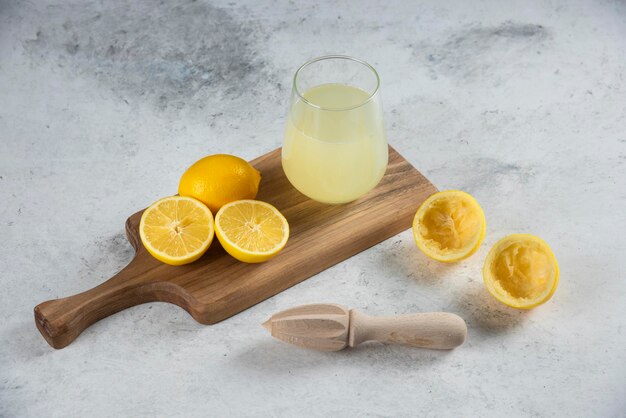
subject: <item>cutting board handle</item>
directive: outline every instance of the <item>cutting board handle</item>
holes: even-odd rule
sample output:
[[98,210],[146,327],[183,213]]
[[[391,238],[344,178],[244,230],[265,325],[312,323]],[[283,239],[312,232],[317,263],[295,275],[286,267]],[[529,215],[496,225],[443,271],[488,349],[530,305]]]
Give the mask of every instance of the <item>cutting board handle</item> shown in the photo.
[[155,293],[147,290],[146,284],[138,280],[137,270],[133,264],[134,259],[129,265],[107,281],[94,288],[79,294],[59,299],[46,301],[38,305],[34,308],[35,321],[38,329],[49,344],[53,347],[58,349],[67,346],[85,329],[92,324],[105,317],[111,315],[131,306],[150,301],[155,299],[150,295]]
[[463,344],[467,335],[467,328],[464,320],[457,315],[443,312],[429,313],[420,313],[390,317],[371,317],[355,310],[350,310],[350,323],[349,344],[352,348],[362,342],[374,340],[382,342],[406,345],[416,347],[436,349],[452,349]]

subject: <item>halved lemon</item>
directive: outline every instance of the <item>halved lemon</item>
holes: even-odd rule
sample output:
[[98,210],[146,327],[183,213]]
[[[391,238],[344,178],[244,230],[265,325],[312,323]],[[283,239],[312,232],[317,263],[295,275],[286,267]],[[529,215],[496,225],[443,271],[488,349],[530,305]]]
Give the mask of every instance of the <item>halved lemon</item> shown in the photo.
[[455,262],[466,258],[476,252],[483,240],[486,229],[486,222],[483,210],[475,199],[467,193],[456,190],[450,190],[435,193],[425,200],[416,212],[413,223],[413,233],[417,246],[428,256],[436,260],[444,262]]
[[541,238],[527,234],[513,234],[502,239],[493,246],[486,258],[483,270],[483,278],[488,291],[501,302],[511,307],[521,309],[530,309],[544,303],[551,298],[557,287],[559,279],[559,267],[556,259],[550,247]]
[[287,242],[289,235],[289,226],[285,217],[273,206],[267,203],[255,200],[241,200],[225,204],[218,212],[215,219],[216,235],[225,250],[232,256],[241,261],[249,263],[258,263],[268,260],[280,252]]
[[165,263],[172,265],[180,265],[190,263],[201,257],[209,247],[214,237],[214,226],[213,217],[208,207],[194,198],[177,196],[170,196],[162,199],[154,203],[143,212],[141,219],[139,229],[141,240],[144,246],[153,257]]

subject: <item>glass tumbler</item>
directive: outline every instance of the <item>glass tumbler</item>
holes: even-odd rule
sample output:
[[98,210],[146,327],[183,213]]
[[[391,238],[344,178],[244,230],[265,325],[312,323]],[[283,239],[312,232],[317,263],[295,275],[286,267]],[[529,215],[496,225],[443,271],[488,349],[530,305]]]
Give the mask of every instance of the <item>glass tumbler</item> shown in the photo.
[[388,160],[388,150],[383,121],[379,76],[372,66],[358,59],[346,56],[333,55],[314,59],[302,65],[294,75],[289,111],[282,152],[282,165],[289,182],[303,194],[316,201],[331,204],[341,204],[355,200],[375,187],[384,175]]

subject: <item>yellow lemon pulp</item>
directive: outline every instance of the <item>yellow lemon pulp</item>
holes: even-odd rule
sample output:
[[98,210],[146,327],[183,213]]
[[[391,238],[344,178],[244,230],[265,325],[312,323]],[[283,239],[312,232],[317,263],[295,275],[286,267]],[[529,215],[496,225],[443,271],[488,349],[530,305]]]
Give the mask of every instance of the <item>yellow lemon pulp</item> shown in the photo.
[[165,263],[172,265],[181,265],[195,261],[203,255],[210,245],[214,236],[213,216],[208,208],[198,200],[189,197],[173,196],[159,200],[146,209],[142,215],[139,228],[140,237],[144,246],[153,257]]
[[216,154],[201,159],[188,168],[179,181],[178,195],[196,198],[205,204],[215,214],[225,204],[236,200],[247,199],[254,199],[257,194],[261,177],[260,173],[246,161],[238,157],[224,154]]
[[215,221],[217,237],[225,250],[235,258],[243,262],[256,263],[265,261],[276,255],[285,245],[289,236],[289,225],[284,216],[273,206],[264,202],[253,200],[241,200],[224,205],[217,214]]
[[452,190],[435,193],[424,201],[417,211],[413,223],[413,233],[417,246],[428,256],[438,261],[451,262],[462,260],[473,254],[480,246],[486,232],[486,222],[483,210],[475,199],[470,195],[461,191]]
[[531,309],[549,300],[557,288],[559,277],[559,269],[557,261],[549,246],[542,240],[536,236],[525,234],[514,234],[506,237],[497,242],[490,251],[485,261],[483,272],[484,283],[489,291],[496,299],[509,306],[521,309]]

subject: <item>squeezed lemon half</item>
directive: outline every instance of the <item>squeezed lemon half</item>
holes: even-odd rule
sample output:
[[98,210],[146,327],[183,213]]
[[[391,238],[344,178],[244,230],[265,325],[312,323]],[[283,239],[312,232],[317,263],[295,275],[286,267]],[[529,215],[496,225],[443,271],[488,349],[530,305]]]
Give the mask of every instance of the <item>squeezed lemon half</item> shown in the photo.
[[241,200],[225,204],[218,212],[215,219],[216,235],[225,250],[232,256],[241,261],[249,263],[257,263],[265,261],[273,257],[280,252],[287,242],[289,235],[289,225],[285,217],[273,206],[264,202],[253,200]]
[[486,229],[486,222],[483,210],[475,199],[467,193],[456,190],[437,192],[424,201],[417,211],[413,223],[413,233],[417,246],[428,256],[436,260],[444,262],[455,262],[466,258],[476,252],[483,240]]
[[172,265],[180,265],[192,262],[201,257],[209,247],[214,237],[214,228],[213,217],[210,211],[202,202],[189,197],[171,196],[159,200],[146,209],[142,215],[139,227],[140,238],[144,246],[153,257],[165,263]]
[[513,234],[502,239],[495,244],[490,251],[485,261],[483,272],[484,282],[489,292],[501,302],[511,307],[521,309],[530,309],[544,303],[551,298],[557,287],[559,279],[559,267],[556,259],[550,247],[541,239],[535,236],[527,234]]

